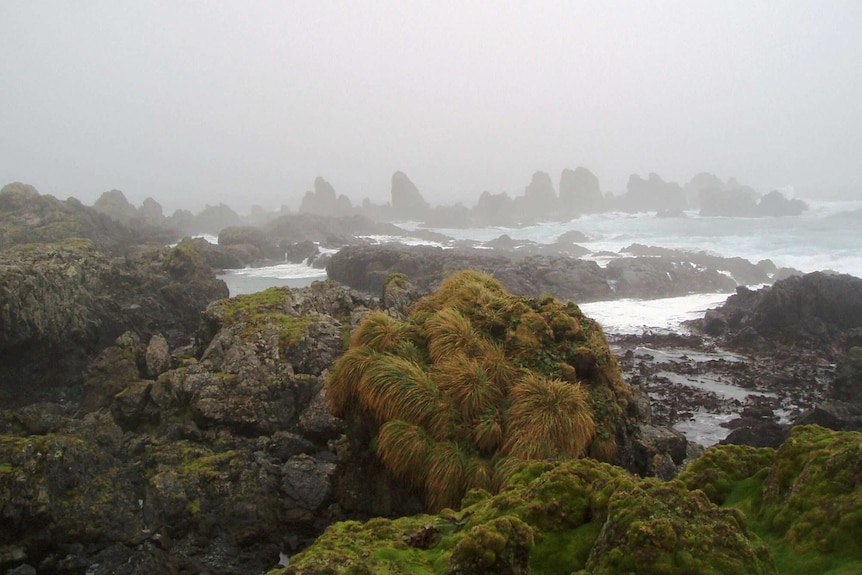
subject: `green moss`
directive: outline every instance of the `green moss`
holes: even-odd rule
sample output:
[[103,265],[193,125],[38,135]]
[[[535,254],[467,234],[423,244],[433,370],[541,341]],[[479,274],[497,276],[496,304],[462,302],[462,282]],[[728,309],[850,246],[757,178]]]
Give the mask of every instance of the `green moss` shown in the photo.
[[775,453],[773,449],[767,448],[755,448],[748,446],[732,445],[712,446],[677,477],[686,484],[689,489],[701,489],[715,504],[722,504],[740,480],[752,477],[761,470],[769,467],[772,463]]
[[530,573],[534,575],[554,575],[562,573],[570,573],[583,568],[586,564],[591,550],[601,531],[601,526],[599,522],[591,521],[571,530],[556,532],[542,533],[537,539],[530,561]]
[[713,505],[700,490],[689,491],[681,481],[664,482],[648,479],[641,481],[634,489],[617,491],[609,503],[608,518],[594,547],[587,565],[587,571],[599,575],[632,572],[647,574],[693,573],[723,575],[769,574],[776,573],[769,548],[758,539],[751,537],[747,531],[744,514],[734,509],[721,509]]
[[[513,480],[497,495],[482,497],[459,512],[447,511],[436,516],[423,515],[395,520],[375,519],[364,524],[353,521],[332,525],[314,545],[291,559],[291,567],[280,574],[341,573],[527,573],[546,575],[584,571],[591,574],[628,572],[673,574],[704,573],[775,573],[767,546],[747,532],[741,512],[717,508],[699,491],[689,491],[680,481],[668,484],[635,478],[619,468],[585,459],[555,464],[545,462],[529,464],[511,476]],[[424,530],[433,530],[433,537],[418,537]],[[417,540],[431,543],[416,547]]]
[[277,332],[282,353],[302,339],[310,325],[316,321],[312,316],[298,316],[292,307],[293,298],[289,288],[274,287],[253,294],[243,295],[219,302],[223,312],[223,323],[226,328],[243,322],[242,336],[250,339],[257,335],[271,330]]
[[182,472],[188,474],[196,474],[207,477],[216,478],[220,477],[223,472],[223,468],[227,465],[238,455],[236,451],[231,450],[225,452],[197,457],[198,452],[194,451],[189,453],[189,459],[181,464],[181,468]]
[[841,554],[862,560],[862,434],[855,432],[837,432],[814,426],[795,427],[791,436],[776,453],[775,461],[764,483],[761,518],[767,528],[778,535],[784,535],[797,551]]

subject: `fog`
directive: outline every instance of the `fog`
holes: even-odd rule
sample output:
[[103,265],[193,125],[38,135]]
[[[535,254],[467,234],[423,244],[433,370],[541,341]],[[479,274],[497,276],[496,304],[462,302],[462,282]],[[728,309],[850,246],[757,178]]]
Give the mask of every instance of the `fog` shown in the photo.
[[135,205],[150,195],[170,210],[224,202],[241,209],[251,204],[295,207],[318,174],[353,200],[388,201],[391,173],[404,170],[432,203],[473,202],[482,191],[521,193],[535,170],[547,171],[557,183],[563,168],[587,167],[599,177],[603,191],[623,193],[629,175],[654,173],[683,184],[698,172],[709,171],[724,179],[732,176],[762,192],[793,185],[797,196],[862,198],[862,33],[862,3],[856,2],[437,2],[112,2],[55,2],[6,0],[0,4],[0,185],[19,180],[62,198],[73,195],[90,204],[104,191],[120,188]]

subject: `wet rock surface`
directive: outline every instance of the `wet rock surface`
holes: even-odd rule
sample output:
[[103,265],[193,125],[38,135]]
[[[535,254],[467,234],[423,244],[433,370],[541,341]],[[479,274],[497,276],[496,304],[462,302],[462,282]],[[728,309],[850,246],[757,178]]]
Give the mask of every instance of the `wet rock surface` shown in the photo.
[[460,247],[445,249],[426,246],[381,245],[375,246],[349,246],[333,255],[327,267],[328,277],[362,291],[379,294],[389,273],[404,273],[414,285],[424,293],[433,291],[450,270],[469,268],[484,272],[501,281],[508,290],[519,295],[536,295],[549,294],[560,299],[583,302],[623,298],[658,298],[700,293],[732,292],[739,283],[766,284],[780,271],[770,262],[751,263],[741,258],[727,258],[633,244],[613,255],[605,269],[595,262],[577,258],[585,252],[567,239],[542,247],[504,237],[486,243],[495,250]]
[[31,400],[31,395],[80,384],[83,367],[124,332],[133,331],[146,340],[160,332],[175,345],[188,342],[188,336],[198,324],[201,312],[210,301],[227,296],[225,283],[217,279],[193,246],[182,244],[174,248],[144,248],[132,251],[122,258],[110,258],[86,240],[70,239],[59,243],[23,245],[0,251],[0,298],[3,302],[0,318],[0,352],[4,358],[0,366],[0,397],[5,405],[12,405],[13,398]]

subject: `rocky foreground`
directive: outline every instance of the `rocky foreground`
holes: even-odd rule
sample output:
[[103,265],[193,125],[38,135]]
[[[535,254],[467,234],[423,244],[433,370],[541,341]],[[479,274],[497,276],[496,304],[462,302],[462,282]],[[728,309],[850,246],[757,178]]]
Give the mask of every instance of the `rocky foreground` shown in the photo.
[[[0,253],[0,570],[11,573],[254,574],[282,567],[286,573],[617,573],[782,573],[795,564],[816,573],[860,571],[862,444],[859,433],[803,426],[787,432],[773,447],[721,446],[701,454],[658,411],[634,377],[624,379],[600,329],[574,305],[539,295],[546,285],[534,282],[553,266],[508,257],[498,270],[503,287],[487,277],[417,300],[435,289],[444,272],[435,256],[405,256],[409,278],[381,265],[360,267],[356,277],[380,281],[372,296],[329,280],[298,290],[276,288],[228,300],[225,285],[214,277],[206,245],[191,240],[170,248],[114,242],[88,210],[51,199],[34,229],[46,225],[43,238],[6,230],[7,246]],[[817,404],[821,414],[851,413],[859,403],[858,279],[820,274],[784,280],[768,291],[740,291],[725,308],[708,315],[700,329],[721,345],[771,358],[804,380],[812,358],[838,363],[837,373],[822,370],[826,389],[812,395],[812,404],[828,396],[840,411]],[[387,455],[386,446],[428,447],[417,476]],[[356,390],[340,397],[346,356],[354,359]],[[17,188],[0,192],[0,209],[33,196]],[[426,371],[448,379],[449,397],[424,384]],[[853,430],[852,417],[837,424],[824,415],[815,423]],[[406,445],[394,430],[407,430],[422,441]],[[474,385],[490,376],[498,387]],[[480,360],[501,353],[492,366]],[[557,433],[562,425],[578,434]]]

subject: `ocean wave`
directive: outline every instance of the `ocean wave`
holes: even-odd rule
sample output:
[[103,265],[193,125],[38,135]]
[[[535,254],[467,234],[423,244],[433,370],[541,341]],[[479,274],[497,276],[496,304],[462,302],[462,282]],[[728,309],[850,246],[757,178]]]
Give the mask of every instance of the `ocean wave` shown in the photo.
[[578,304],[582,312],[598,322],[606,333],[626,335],[650,332],[659,333],[683,333],[687,331],[683,326],[683,322],[702,317],[707,309],[719,306],[731,295],[727,293],[712,293],[708,294],[696,294],[678,297],[647,300],[639,299],[622,299]]
[[271,266],[225,270],[223,275],[230,275],[254,278],[298,279],[313,278],[321,278],[326,277],[326,270],[311,267],[304,263],[297,264],[289,263],[285,263]]

